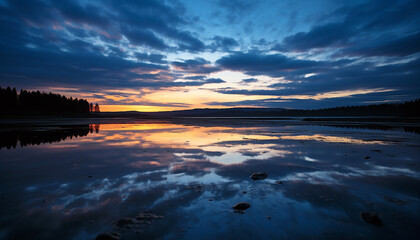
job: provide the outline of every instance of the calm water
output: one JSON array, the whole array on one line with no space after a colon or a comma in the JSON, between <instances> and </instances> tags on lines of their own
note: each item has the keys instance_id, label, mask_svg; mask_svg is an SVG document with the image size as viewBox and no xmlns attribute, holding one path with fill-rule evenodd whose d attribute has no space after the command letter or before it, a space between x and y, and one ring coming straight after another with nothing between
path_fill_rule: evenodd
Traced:
<instances>
[{"instance_id":1,"label":"calm water","mask_svg":"<svg viewBox=\"0 0 420 240\"><path fill-rule=\"evenodd\" d=\"M420 228L420 135L397 130L389 131L287 124L277 121L252 123L239 121L227 124L152 122L122 124L82 124L63 126L29 127L17 130L9 128L1 130L0 171L0 239L94 239L100 233L120 233L120 239L360 239L415 239ZM361 211L375 211L383 222L383 226L376 226L361 219ZM252 206L242 213L233 212L232 206L239 202L248 202ZM254 181L248 177L255 172L268 173L268 179Z\"/></svg>"}]
</instances>

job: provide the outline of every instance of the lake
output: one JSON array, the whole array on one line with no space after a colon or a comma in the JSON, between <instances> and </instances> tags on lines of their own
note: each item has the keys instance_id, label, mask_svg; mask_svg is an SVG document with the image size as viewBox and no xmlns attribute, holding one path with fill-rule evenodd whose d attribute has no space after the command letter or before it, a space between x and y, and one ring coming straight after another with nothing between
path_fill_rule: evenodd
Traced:
<instances>
[{"instance_id":1,"label":"lake","mask_svg":"<svg viewBox=\"0 0 420 240\"><path fill-rule=\"evenodd\" d=\"M109 120L54 121L0 129L0 239L95 239L99 234L108 233L108 239L254 239L417 239L420 227L420 134L397 127L386 130L351 126L343 127L323 126L295 121L265 120L152 120L145 121L117 119ZM231 207L240 202L248 202L250 207L244 210L236 210ZM255 181L249 177L254 173L267 173L267 178Z\"/></svg>"}]
</instances>

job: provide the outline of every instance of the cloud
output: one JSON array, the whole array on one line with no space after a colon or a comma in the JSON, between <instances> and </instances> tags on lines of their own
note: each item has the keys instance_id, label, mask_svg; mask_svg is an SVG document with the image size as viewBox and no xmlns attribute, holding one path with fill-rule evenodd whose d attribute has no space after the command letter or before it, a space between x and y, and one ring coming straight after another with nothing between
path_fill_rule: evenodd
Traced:
<instances>
[{"instance_id":1,"label":"cloud","mask_svg":"<svg viewBox=\"0 0 420 240\"><path fill-rule=\"evenodd\" d=\"M153 63L164 64L168 62L165 60L166 56L161 54L157 54L139 53L135 53L136 58L140 61L148 61Z\"/></svg>"},{"instance_id":2,"label":"cloud","mask_svg":"<svg viewBox=\"0 0 420 240\"><path fill-rule=\"evenodd\" d=\"M173 68L177 71L186 72L184 73L204 74L208 74L214 72L220 71L221 70L219 67L211 65L211 62L206 60L203 58L194 58L196 59L192 59L181 61L173 61L171 64Z\"/></svg>"},{"instance_id":3,"label":"cloud","mask_svg":"<svg viewBox=\"0 0 420 240\"><path fill-rule=\"evenodd\" d=\"M367 62L351 62L337 66L336 62L325 62L320 69L314 68L311 69L318 73L307 77L300 75L300 71L283 74L292 82L285 83L281 82L270 85L268 89L219 89L218 92L226 94L259 95L273 96L272 100L262 100L247 102L237 102L236 104L245 104L263 106L315 106L319 107L324 106L332 106L340 104L359 104L368 101L374 101L398 99L403 101L412 99L420 89L420 84L417 80L420 76L420 60L416 60L403 63L397 63L380 66ZM273 72L265 71L260 73L267 75L274 75L278 71L273 68ZM338 93L344 93L347 91L354 91L351 95ZM310 96L323 96L327 98L322 99ZM307 100L298 100L302 97L307 98ZM291 103L283 102L288 99ZM359 91L364 89L373 91ZM319 103L312 103L316 99ZM330 66L327 70L324 66ZM378 91L378 86L382 89ZM339 94L330 94L335 92ZM274 96L278 96L277 100Z\"/></svg>"},{"instance_id":4,"label":"cloud","mask_svg":"<svg viewBox=\"0 0 420 240\"><path fill-rule=\"evenodd\" d=\"M49 0L43 1L33 0L35 1L9 1L6 7L2 7L2 12L7 12L16 20L23 20L23 24L38 28L44 27L47 32L47 27L55 26L79 35L99 37L109 41L119 41L124 36L134 45L145 46L160 50L169 49L173 51L201 51L205 49L205 44L195 37L193 33L183 29L187 26L187 22L183 17L182 12L178 7L165 4L159 1L125 1L117 4L111 1L94 1L84 4L74 1L61 1L57 2ZM167 42L173 43L173 46L169 46Z\"/></svg>"},{"instance_id":5,"label":"cloud","mask_svg":"<svg viewBox=\"0 0 420 240\"><path fill-rule=\"evenodd\" d=\"M386 39L374 43L370 42L365 44L362 44L344 49L336 54L334 55L337 56L378 56L403 57L414 54L420 52L420 32L419 32L405 36L392 39Z\"/></svg>"},{"instance_id":6,"label":"cloud","mask_svg":"<svg viewBox=\"0 0 420 240\"><path fill-rule=\"evenodd\" d=\"M277 75L278 73L298 71L298 70L302 70L306 72L310 72L310 68L322 65L324 63L315 61L294 59L281 54L267 54L254 52L244 53L240 52L236 52L224 57L223 57L215 62L224 69L244 72L249 75L271 75L269 76Z\"/></svg>"},{"instance_id":7,"label":"cloud","mask_svg":"<svg viewBox=\"0 0 420 240\"><path fill-rule=\"evenodd\" d=\"M312 28L309 32L300 32L293 35L287 37L283 40L282 44L276 45L273 50L283 51L281 52L295 51L300 52L307 51L314 48L321 48L332 47L339 44L346 44L349 37L353 36L353 33L348 28L346 24L342 23L332 23L323 25Z\"/></svg>"},{"instance_id":8,"label":"cloud","mask_svg":"<svg viewBox=\"0 0 420 240\"><path fill-rule=\"evenodd\" d=\"M254 78L246 78L248 79L244 79L240 82L245 83L249 83L258 82L258 79Z\"/></svg>"},{"instance_id":9,"label":"cloud","mask_svg":"<svg viewBox=\"0 0 420 240\"><path fill-rule=\"evenodd\" d=\"M208 78L210 79L206 79L205 82L208 83L225 83L225 81L219 78Z\"/></svg>"},{"instance_id":10,"label":"cloud","mask_svg":"<svg viewBox=\"0 0 420 240\"><path fill-rule=\"evenodd\" d=\"M312 27L309 31L295 33L284 38L282 42L273 47L273 50L284 52L304 52L316 49L344 49L343 52L353 55L392 56L404 56L418 51L418 48L411 49L399 46L399 44L408 42L410 46L414 46L414 41L416 41L419 21L419 16L420 5L414 1L388 1L386 3L375 1L371 1L351 7L342 7L327 15L317 24ZM402 36L408 36L408 39L398 39ZM395 41L388 41L388 39L395 39Z\"/></svg>"},{"instance_id":11,"label":"cloud","mask_svg":"<svg viewBox=\"0 0 420 240\"><path fill-rule=\"evenodd\" d=\"M235 39L227 37L216 36L213 38L213 42L210 46L210 47L213 51L217 51L228 52L239 45L237 41Z\"/></svg>"},{"instance_id":12,"label":"cloud","mask_svg":"<svg viewBox=\"0 0 420 240\"><path fill-rule=\"evenodd\" d=\"M169 49L169 46L166 45L164 41L156 36L152 31L138 28L133 28L135 29L125 29L124 31L124 35L129 39L131 44L140 45L145 45L156 49L161 50Z\"/></svg>"}]
</instances>

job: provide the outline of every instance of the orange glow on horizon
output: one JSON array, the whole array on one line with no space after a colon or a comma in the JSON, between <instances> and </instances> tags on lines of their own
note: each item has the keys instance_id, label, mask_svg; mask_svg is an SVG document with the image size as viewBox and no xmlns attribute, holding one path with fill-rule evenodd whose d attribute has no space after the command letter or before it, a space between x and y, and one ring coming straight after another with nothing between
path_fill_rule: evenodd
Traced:
<instances>
[{"instance_id":1,"label":"orange glow on horizon","mask_svg":"<svg viewBox=\"0 0 420 240\"><path fill-rule=\"evenodd\" d=\"M120 112L129 111L148 112L158 112L165 111L182 110L186 108L183 108L169 107L161 106L157 106L137 105L100 105L101 111L104 112Z\"/></svg>"},{"instance_id":2,"label":"orange glow on horizon","mask_svg":"<svg viewBox=\"0 0 420 240\"><path fill-rule=\"evenodd\" d=\"M202 105L191 107L174 107L158 106L136 105L100 105L101 112L123 112L128 111L149 112L160 112L169 111L184 110L188 110L200 108L225 109L228 108L232 108L232 106L212 105L213 106ZM255 108L255 106L245 105L238 105L237 107L251 108Z\"/></svg>"}]
</instances>

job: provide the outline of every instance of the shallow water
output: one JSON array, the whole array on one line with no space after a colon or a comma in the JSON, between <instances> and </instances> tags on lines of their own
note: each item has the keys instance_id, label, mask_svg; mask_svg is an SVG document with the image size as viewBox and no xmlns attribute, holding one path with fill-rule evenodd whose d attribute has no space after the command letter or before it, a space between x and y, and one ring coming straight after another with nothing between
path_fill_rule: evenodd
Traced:
<instances>
[{"instance_id":1,"label":"shallow water","mask_svg":"<svg viewBox=\"0 0 420 240\"><path fill-rule=\"evenodd\" d=\"M0 170L0 239L94 239L99 233L118 232L121 239L367 239L415 239L420 228L420 135L408 132L358 129L284 123L280 121L251 123L238 120L233 124L146 122L123 124L92 124L28 127L17 130L9 129L1 131ZM360 216L361 211L377 212L384 225L378 226L365 222ZM242 213L234 212L232 206L239 202L247 202L252 205ZM248 177L255 172L268 173L268 179L254 181ZM134 218L145 211L164 217L149 218L145 220ZM121 218L131 218L128 224L114 224Z\"/></svg>"}]
</instances>

